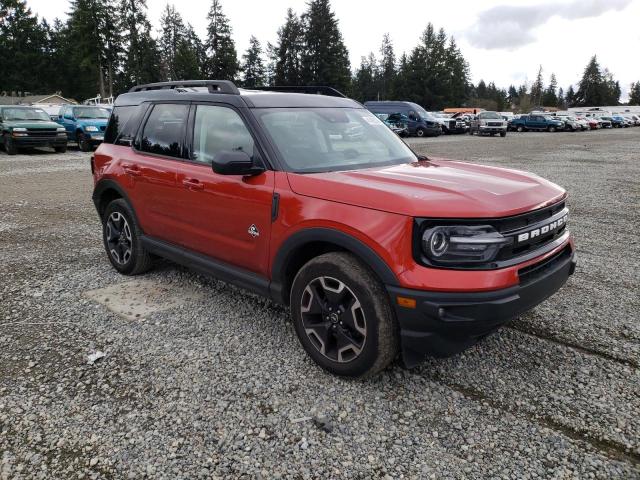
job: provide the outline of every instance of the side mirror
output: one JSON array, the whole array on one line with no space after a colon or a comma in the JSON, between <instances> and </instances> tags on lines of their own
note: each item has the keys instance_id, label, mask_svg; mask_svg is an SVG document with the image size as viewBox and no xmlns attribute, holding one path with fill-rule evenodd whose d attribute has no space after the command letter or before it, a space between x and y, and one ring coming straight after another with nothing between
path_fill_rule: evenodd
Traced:
<instances>
[{"instance_id":1,"label":"side mirror","mask_svg":"<svg viewBox=\"0 0 640 480\"><path fill-rule=\"evenodd\" d=\"M264 167L255 165L251 157L246 152L239 150L232 151L224 150L217 153L214 157L212 163L212 168L215 173L226 175L236 175L251 176L260 174L264 171Z\"/></svg>"}]
</instances>

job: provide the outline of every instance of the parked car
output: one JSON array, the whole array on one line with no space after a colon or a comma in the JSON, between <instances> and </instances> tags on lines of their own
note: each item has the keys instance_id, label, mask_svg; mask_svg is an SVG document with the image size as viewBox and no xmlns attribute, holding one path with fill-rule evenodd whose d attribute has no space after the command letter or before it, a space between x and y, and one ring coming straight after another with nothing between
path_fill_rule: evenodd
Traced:
<instances>
[{"instance_id":1,"label":"parked car","mask_svg":"<svg viewBox=\"0 0 640 480\"><path fill-rule=\"evenodd\" d=\"M540 114L530 114L528 115L523 115L518 118L514 118L511 122L511 128L519 132L531 130L546 131L553 132L564 129L565 123L552 117Z\"/></svg>"},{"instance_id":2,"label":"parked car","mask_svg":"<svg viewBox=\"0 0 640 480\"><path fill-rule=\"evenodd\" d=\"M110 110L102 107L94 106L65 105L61 108L57 122L64 127L70 140L77 143L80 150L85 152L89 151L103 141L105 129L110 115Z\"/></svg>"},{"instance_id":3,"label":"parked car","mask_svg":"<svg viewBox=\"0 0 640 480\"><path fill-rule=\"evenodd\" d=\"M613 123L611 119L611 117L602 116L600 117L595 117L599 123L601 128L613 128Z\"/></svg>"},{"instance_id":4,"label":"parked car","mask_svg":"<svg viewBox=\"0 0 640 480\"><path fill-rule=\"evenodd\" d=\"M460 118L455 118L450 116L450 115L438 112L429 112L436 120L441 126L443 134L465 133L468 131L468 127L464 120Z\"/></svg>"},{"instance_id":5,"label":"parked car","mask_svg":"<svg viewBox=\"0 0 640 480\"><path fill-rule=\"evenodd\" d=\"M564 131L570 131L574 132L582 129L581 124L574 117L570 116L556 116L554 119L559 120L564 122Z\"/></svg>"},{"instance_id":6,"label":"parked car","mask_svg":"<svg viewBox=\"0 0 640 480\"><path fill-rule=\"evenodd\" d=\"M597 119L593 117L578 117L579 120L586 122L590 130L595 130L601 128L601 126Z\"/></svg>"},{"instance_id":7,"label":"parked car","mask_svg":"<svg viewBox=\"0 0 640 480\"><path fill-rule=\"evenodd\" d=\"M538 176L513 170L418 156L370 112L353 100L332 96L238 90L232 82L208 80L142 85L117 98L104 140L92 157L93 199L102 223L103 241L108 259L118 272L130 276L150 270L154 254L213 275L289 306L294 329L307 354L321 367L337 375L360 377L375 374L391 363L399 352L406 367L414 366L428 355L450 355L465 349L556 292L576 269L575 247L568 228L567 191ZM342 133L357 126L363 134L353 141Z\"/></svg>"},{"instance_id":8,"label":"parked car","mask_svg":"<svg viewBox=\"0 0 640 480\"><path fill-rule=\"evenodd\" d=\"M498 133L502 137L506 137L508 126L508 121L503 118L499 113L490 111L485 111L478 114L471 122L469 130L469 134L473 135L475 132L479 135L486 134L493 136Z\"/></svg>"},{"instance_id":9,"label":"parked car","mask_svg":"<svg viewBox=\"0 0 640 480\"><path fill-rule=\"evenodd\" d=\"M584 119L572 116L569 116L569 118L576 122L579 126L581 131L590 130L590 125L588 121Z\"/></svg>"},{"instance_id":10,"label":"parked car","mask_svg":"<svg viewBox=\"0 0 640 480\"><path fill-rule=\"evenodd\" d=\"M442 134L441 126L435 118L427 112L419 105L411 102L397 101L370 101L363 104L367 109L374 113L388 113L386 114L400 113L406 116L408 120L408 130L410 135L414 135L419 137L432 136L438 136Z\"/></svg>"},{"instance_id":11,"label":"parked car","mask_svg":"<svg viewBox=\"0 0 640 480\"><path fill-rule=\"evenodd\" d=\"M408 117L400 113L387 114L385 113L374 114L381 120L395 133L402 137L406 137L409 133L408 128Z\"/></svg>"},{"instance_id":12,"label":"parked car","mask_svg":"<svg viewBox=\"0 0 640 480\"><path fill-rule=\"evenodd\" d=\"M49 147L54 148L56 152L63 153L67 148L67 136L64 129L50 119L49 115L43 109L27 106L0 106L0 131L6 153L13 156L18 153L20 148L29 147Z\"/></svg>"},{"instance_id":13,"label":"parked car","mask_svg":"<svg viewBox=\"0 0 640 480\"><path fill-rule=\"evenodd\" d=\"M622 115L616 114L611 117L613 126L617 128L627 128L631 126L632 126L632 122L627 118Z\"/></svg>"}]
</instances>

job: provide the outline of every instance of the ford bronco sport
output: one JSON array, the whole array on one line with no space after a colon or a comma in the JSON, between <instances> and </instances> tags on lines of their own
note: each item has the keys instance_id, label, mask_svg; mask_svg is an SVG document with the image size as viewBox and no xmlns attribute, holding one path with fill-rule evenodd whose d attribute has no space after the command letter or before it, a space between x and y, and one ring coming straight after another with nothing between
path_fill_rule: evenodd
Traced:
<instances>
[{"instance_id":1,"label":"ford bronco sport","mask_svg":"<svg viewBox=\"0 0 640 480\"><path fill-rule=\"evenodd\" d=\"M463 350L556 292L573 272L577 261L567 223L566 191L534 174L419 156L362 105L328 90L335 96L238 89L229 81L184 81L139 86L118 97L104 139L91 161L95 185L93 199L103 224L104 245L113 268L126 275L139 274L151 268L153 256L161 256L245 288L289 306L296 333L309 356L327 371L346 376L367 376L380 371L399 354L408 368L420 362L426 355L447 356Z\"/></svg>"}]
</instances>

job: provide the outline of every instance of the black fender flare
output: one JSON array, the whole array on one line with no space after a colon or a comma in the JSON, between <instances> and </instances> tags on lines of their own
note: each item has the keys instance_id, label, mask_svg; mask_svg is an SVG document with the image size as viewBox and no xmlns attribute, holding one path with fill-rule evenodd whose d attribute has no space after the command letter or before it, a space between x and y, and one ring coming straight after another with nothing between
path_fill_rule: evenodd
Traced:
<instances>
[{"instance_id":1,"label":"black fender flare","mask_svg":"<svg viewBox=\"0 0 640 480\"><path fill-rule=\"evenodd\" d=\"M287 283L286 274L287 266L294 253L306 244L321 242L331 243L352 253L358 257L374 271L383 284L397 286L399 285L396 275L380 256L370 247L361 241L346 233L331 228L315 227L301 230L292 235L283 242L275 256L271 270L272 274L270 288L271 298L280 303L285 303L289 293L286 289L291 288Z\"/></svg>"},{"instance_id":2,"label":"black fender flare","mask_svg":"<svg viewBox=\"0 0 640 480\"><path fill-rule=\"evenodd\" d=\"M142 231L142 228L133 205L129 197L125 191L116 181L109 179L103 179L96 184L92 195L92 199L98 213L102 221L101 200L102 196L106 190L114 190L128 203L134 216L135 222Z\"/></svg>"}]
</instances>

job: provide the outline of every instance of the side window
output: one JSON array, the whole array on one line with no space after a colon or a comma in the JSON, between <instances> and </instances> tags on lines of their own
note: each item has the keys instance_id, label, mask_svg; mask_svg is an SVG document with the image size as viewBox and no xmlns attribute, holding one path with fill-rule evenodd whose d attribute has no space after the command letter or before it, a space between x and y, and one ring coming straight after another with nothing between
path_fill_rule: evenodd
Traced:
<instances>
[{"instance_id":1,"label":"side window","mask_svg":"<svg viewBox=\"0 0 640 480\"><path fill-rule=\"evenodd\" d=\"M143 131L139 149L142 151L157 154L176 157L182 157L182 149L184 126L187 121L188 109L188 105L180 104L156 104L148 118Z\"/></svg>"},{"instance_id":2,"label":"side window","mask_svg":"<svg viewBox=\"0 0 640 480\"><path fill-rule=\"evenodd\" d=\"M108 143L120 145L130 146L135 136L137 130L138 120L137 115L142 106L120 106L114 108L110 117L105 133L104 143Z\"/></svg>"},{"instance_id":3,"label":"side window","mask_svg":"<svg viewBox=\"0 0 640 480\"><path fill-rule=\"evenodd\" d=\"M193 137L193 149L192 160L201 163L211 164L214 157L220 151L243 151L252 157L254 153L254 143L251 135L240 116L231 108L209 105L198 105L196 110Z\"/></svg>"}]
</instances>

